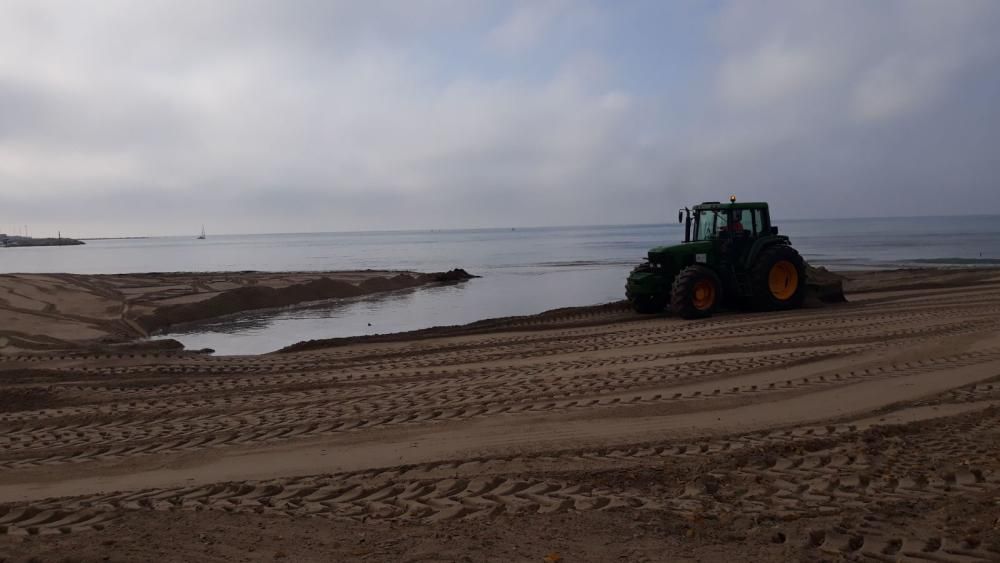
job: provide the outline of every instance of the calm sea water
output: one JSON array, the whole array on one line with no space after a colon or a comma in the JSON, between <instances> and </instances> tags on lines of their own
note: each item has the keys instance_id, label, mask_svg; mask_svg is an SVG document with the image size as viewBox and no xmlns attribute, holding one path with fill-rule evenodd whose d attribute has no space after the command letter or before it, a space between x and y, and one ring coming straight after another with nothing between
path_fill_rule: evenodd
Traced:
<instances>
[{"instance_id":1,"label":"calm sea water","mask_svg":"<svg viewBox=\"0 0 1000 563\"><path fill-rule=\"evenodd\" d=\"M86 246L0 249L0 272L129 273L159 271L307 271L373 268L424 271L439 271L459 267L484 277L459 285L402 291L384 295L244 315L188 326L170 335L191 348L208 347L225 354L262 353L302 340L390 332L465 323L485 318L536 313L553 308L603 303L623 298L625 276L650 247L683 239L679 225L641 225L553 228L211 236L202 242L191 237L88 241ZM811 263L837 269L870 269L932 264L973 266L1000 264L1000 216L778 221L782 231Z\"/></svg>"}]
</instances>

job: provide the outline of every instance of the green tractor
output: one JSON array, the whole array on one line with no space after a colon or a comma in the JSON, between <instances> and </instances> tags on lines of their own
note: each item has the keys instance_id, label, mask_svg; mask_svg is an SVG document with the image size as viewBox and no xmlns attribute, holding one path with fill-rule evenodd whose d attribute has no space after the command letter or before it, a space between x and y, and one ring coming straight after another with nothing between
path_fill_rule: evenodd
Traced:
<instances>
[{"instance_id":1,"label":"green tractor","mask_svg":"<svg viewBox=\"0 0 1000 563\"><path fill-rule=\"evenodd\" d=\"M636 267L627 278L626 294L634 309L641 313L659 313L669 305L674 313L685 319L707 318L723 304L734 307L749 306L758 310L786 310L800 307L804 301L806 286L805 261L791 245L789 238L778 234L778 229L771 224L768 205L762 202L736 203L736 196L730 196L730 203L709 202L679 210L678 220L685 225L685 243L654 248L648 252L648 261Z\"/></svg>"}]
</instances>

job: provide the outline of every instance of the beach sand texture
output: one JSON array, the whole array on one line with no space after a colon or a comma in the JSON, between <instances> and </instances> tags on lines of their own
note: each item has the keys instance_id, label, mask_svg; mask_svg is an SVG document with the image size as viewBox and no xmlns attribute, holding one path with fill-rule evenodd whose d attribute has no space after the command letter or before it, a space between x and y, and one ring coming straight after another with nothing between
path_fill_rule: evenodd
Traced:
<instances>
[{"instance_id":1,"label":"beach sand texture","mask_svg":"<svg viewBox=\"0 0 1000 563\"><path fill-rule=\"evenodd\" d=\"M849 274L847 304L782 313L724 314L702 321L639 316L618 305L582 308L410 335L330 341L263 356L217 357L174 351L9 351L0 357L0 555L12 560L125 561L777 561L1000 561L1000 270L923 270ZM99 284L63 292L26 275L27 285L3 296L9 311L45 321L57 309L63 316L43 332L63 342L99 318L117 324L123 317ZM153 292L162 299L186 299L192 285L178 280L176 293Z\"/></svg>"}]
</instances>

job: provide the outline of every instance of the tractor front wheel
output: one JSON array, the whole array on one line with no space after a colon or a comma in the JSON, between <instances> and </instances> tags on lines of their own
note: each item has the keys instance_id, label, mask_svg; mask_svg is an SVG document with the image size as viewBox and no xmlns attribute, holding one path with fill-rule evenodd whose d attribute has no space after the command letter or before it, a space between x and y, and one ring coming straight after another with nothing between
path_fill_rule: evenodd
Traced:
<instances>
[{"instance_id":1,"label":"tractor front wheel","mask_svg":"<svg viewBox=\"0 0 1000 563\"><path fill-rule=\"evenodd\" d=\"M759 310L786 310L801 307L805 296L806 276L804 261L795 249L786 245L776 245L761 252L752 270L751 281L755 308Z\"/></svg>"},{"instance_id":2,"label":"tractor front wheel","mask_svg":"<svg viewBox=\"0 0 1000 563\"><path fill-rule=\"evenodd\" d=\"M671 295L671 307L674 313L685 319L695 319L709 317L717 308L722 299L722 285L718 277L713 270L705 266L699 265L693 265L686 268L678 274L673 283Z\"/></svg>"},{"instance_id":3,"label":"tractor front wheel","mask_svg":"<svg viewBox=\"0 0 1000 563\"><path fill-rule=\"evenodd\" d=\"M661 313L665 308L667 304L667 297L658 291L651 292L647 284L640 283L639 293L634 293L631 287L632 283L632 276L630 275L628 283L626 285L626 297L635 311L641 314L652 314ZM656 273L650 263L645 262L635 267L632 271L632 275L638 274L645 274Z\"/></svg>"}]
</instances>

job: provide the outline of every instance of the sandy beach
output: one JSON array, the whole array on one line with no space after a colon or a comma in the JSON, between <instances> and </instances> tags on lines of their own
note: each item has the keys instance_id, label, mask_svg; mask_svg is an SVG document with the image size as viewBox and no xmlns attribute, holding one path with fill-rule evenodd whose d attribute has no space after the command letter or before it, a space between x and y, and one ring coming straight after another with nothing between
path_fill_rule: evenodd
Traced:
<instances>
[{"instance_id":1,"label":"sandy beach","mask_svg":"<svg viewBox=\"0 0 1000 563\"><path fill-rule=\"evenodd\" d=\"M0 555L8 560L79 561L771 561L1000 561L1000 270L926 270L848 273L848 303L781 313L728 313L700 322L634 314L623 305L577 308L407 334L312 342L267 355L230 357L123 346L156 311L248 285L256 274L146 278L123 276L19 276L5 279L2 335L0 426ZM291 274L254 282L274 287L298 286L317 278ZM356 273L342 280L358 285L373 275Z\"/></svg>"}]
</instances>

